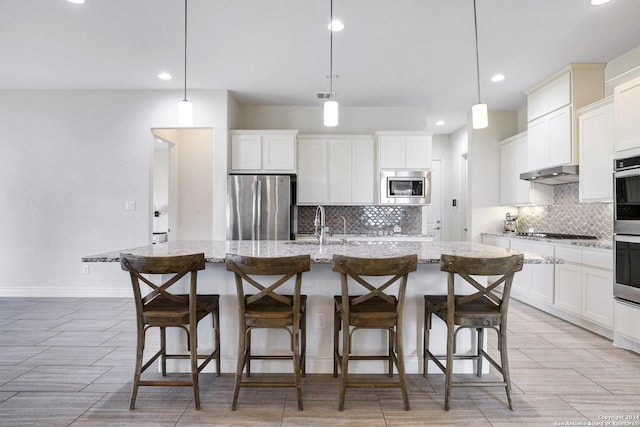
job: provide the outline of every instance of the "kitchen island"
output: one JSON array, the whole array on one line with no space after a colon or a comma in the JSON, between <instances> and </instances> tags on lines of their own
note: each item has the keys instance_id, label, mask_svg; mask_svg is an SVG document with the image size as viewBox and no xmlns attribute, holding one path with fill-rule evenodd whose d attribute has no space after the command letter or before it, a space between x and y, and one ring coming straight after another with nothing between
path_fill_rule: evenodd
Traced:
<instances>
[{"instance_id":1,"label":"kitchen island","mask_svg":"<svg viewBox=\"0 0 640 427\"><path fill-rule=\"evenodd\" d=\"M272 257L309 254L312 262L311 270L303 275L302 292L308 295L307 310L307 373L331 373L333 365L333 296L340 292L340 278L330 267L333 254L376 258L414 254L418 255L418 270L410 274L405 303L404 336L406 373L422 373L423 295L427 293L446 293L446 274L439 271L440 254L482 257L500 257L516 253L501 248L468 242L371 241L333 241L321 246L309 241L177 241L126 249L83 257L82 262L118 263L121 253L154 256L166 256L204 252L208 267L198 275L199 292L220 294L222 372L235 372L238 328L236 292L233 274L225 270L224 259L227 252L249 256ZM265 330L254 333L253 345L256 349L267 347L272 351L286 351L289 343L288 334L283 331ZM355 348L364 353L384 350L387 333L377 330L362 330L354 335ZM290 372L291 364L286 361L256 361L251 363L254 372ZM446 337L446 326L435 318L430 342L442 345L435 351L444 353ZM361 361L349 368L352 373L383 372L385 362ZM200 322L200 345L212 346L212 335L209 322ZM525 263L553 264L556 259L531 253L525 253ZM472 347L472 337L467 330L459 334L459 351L469 351ZM174 351L185 345L177 331L167 331ZM189 371L185 360L168 366L173 371ZM457 372L471 372L471 365L467 360L455 366ZM123 271L122 282L130 280Z\"/></svg>"}]
</instances>

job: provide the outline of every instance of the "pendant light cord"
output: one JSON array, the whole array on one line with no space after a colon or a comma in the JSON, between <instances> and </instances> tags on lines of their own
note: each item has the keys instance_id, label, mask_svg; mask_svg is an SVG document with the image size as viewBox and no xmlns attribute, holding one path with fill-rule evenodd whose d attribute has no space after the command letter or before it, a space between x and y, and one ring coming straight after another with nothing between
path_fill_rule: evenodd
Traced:
<instances>
[{"instance_id":1,"label":"pendant light cord","mask_svg":"<svg viewBox=\"0 0 640 427\"><path fill-rule=\"evenodd\" d=\"M473 0L474 12L475 39L476 60L477 82L478 100L478 104L482 103L481 102L480 85L479 63L479 59L478 36L477 15L476 4L476 0Z\"/></svg>"},{"instance_id":2,"label":"pendant light cord","mask_svg":"<svg viewBox=\"0 0 640 427\"><path fill-rule=\"evenodd\" d=\"M184 3L184 100L187 101L187 0L185 0Z\"/></svg>"},{"instance_id":3,"label":"pendant light cord","mask_svg":"<svg viewBox=\"0 0 640 427\"><path fill-rule=\"evenodd\" d=\"M330 3L330 96L330 100L333 100L334 96L333 91L333 31L334 33L333 24L333 0L331 0Z\"/></svg>"}]
</instances>

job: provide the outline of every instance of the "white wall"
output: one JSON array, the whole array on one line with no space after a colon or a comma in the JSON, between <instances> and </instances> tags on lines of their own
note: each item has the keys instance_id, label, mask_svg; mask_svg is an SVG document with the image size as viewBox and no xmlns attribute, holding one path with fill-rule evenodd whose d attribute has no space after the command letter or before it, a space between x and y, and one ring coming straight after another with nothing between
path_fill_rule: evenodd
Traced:
<instances>
[{"instance_id":1,"label":"white wall","mask_svg":"<svg viewBox=\"0 0 640 427\"><path fill-rule=\"evenodd\" d=\"M286 107L248 105L239 107L239 115L236 123L238 129L297 129L302 134L373 134L378 131L402 130L421 131L427 131L427 112L425 108L380 108L358 107L340 107L339 126L332 128L324 127L322 107Z\"/></svg>"},{"instance_id":2,"label":"white wall","mask_svg":"<svg viewBox=\"0 0 640 427\"><path fill-rule=\"evenodd\" d=\"M465 240L465 236L462 235L463 213L463 203L462 168L462 155L468 152L468 129L464 126L450 136L450 160L446 175L448 182L445 193L445 216L448 220L448 224L445 235L445 239L453 241ZM453 207L453 199L457 200L457 206Z\"/></svg>"},{"instance_id":3,"label":"white wall","mask_svg":"<svg viewBox=\"0 0 640 427\"><path fill-rule=\"evenodd\" d=\"M0 269L3 273L0 289L0 296L46 295L130 295L130 286L116 264L89 264L90 274L83 274L81 256L150 244L152 221L151 186L153 147L151 128L176 126L176 105L182 94L176 91L2 91L0 95L0 180L1 184L0 199ZM219 223L213 231L213 237L224 236L226 185L227 92L223 91L192 91L190 98L194 105L195 126L215 128L214 220ZM126 201L136 201L136 211L125 211Z\"/></svg>"},{"instance_id":4,"label":"white wall","mask_svg":"<svg viewBox=\"0 0 640 427\"><path fill-rule=\"evenodd\" d=\"M481 242L481 232L497 231L510 207L500 207L500 141L517 133L517 112L511 112L489 111L489 127L479 130L469 129L468 139L469 191L469 203L471 210L471 222L469 226L470 241Z\"/></svg>"}]
</instances>

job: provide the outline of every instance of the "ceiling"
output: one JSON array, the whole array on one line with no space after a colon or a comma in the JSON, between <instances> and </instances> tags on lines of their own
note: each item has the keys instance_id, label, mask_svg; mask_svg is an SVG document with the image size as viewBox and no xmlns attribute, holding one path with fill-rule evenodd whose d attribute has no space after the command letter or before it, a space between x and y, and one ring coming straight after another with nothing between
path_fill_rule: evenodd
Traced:
<instances>
[{"instance_id":1,"label":"ceiling","mask_svg":"<svg viewBox=\"0 0 640 427\"><path fill-rule=\"evenodd\" d=\"M184 16L182 0L89 0L81 7L62 0L0 0L0 90L42 89L181 89L183 85ZM427 130L448 134L465 124L471 105L477 102L473 0L334 0L334 17L344 21L345 30L334 34L334 91L341 106L366 107L417 107L426 109ZM240 104L304 106L322 105L315 92L329 92L329 0L189 0L188 89L228 89ZM640 0L613 0L604 6L590 6L588 0L477 0L481 97L491 110L518 110L526 104L523 92L572 62L606 62L640 45ZM502 83L493 83L488 79L497 72L507 76ZM156 77L163 70L175 76L170 82ZM440 118L448 123L438 128L433 123Z\"/></svg>"}]
</instances>

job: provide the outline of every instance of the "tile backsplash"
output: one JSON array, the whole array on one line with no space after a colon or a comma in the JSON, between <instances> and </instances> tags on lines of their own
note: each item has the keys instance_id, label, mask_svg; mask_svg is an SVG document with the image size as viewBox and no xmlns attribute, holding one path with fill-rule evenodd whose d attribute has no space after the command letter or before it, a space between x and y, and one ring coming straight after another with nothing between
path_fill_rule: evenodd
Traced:
<instances>
[{"instance_id":1,"label":"tile backsplash","mask_svg":"<svg viewBox=\"0 0 640 427\"><path fill-rule=\"evenodd\" d=\"M550 232L586 235L592 235L602 239L610 239L613 233L613 203L579 203L579 183L556 185L553 189L553 204L549 206L527 207L519 207L518 212L518 232L525 232L531 229L542 232Z\"/></svg>"},{"instance_id":2,"label":"tile backsplash","mask_svg":"<svg viewBox=\"0 0 640 427\"><path fill-rule=\"evenodd\" d=\"M339 235L343 233L344 223L342 217L346 220L346 230L348 234L387 235L394 232L394 226L399 226L402 234L422 234L422 206L325 206L325 225L329 227L329 233ZM314 220L317 206L298 206L298 233L314 233Z\"/></svg>"}]
</instances>

